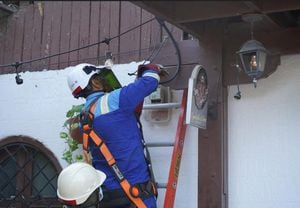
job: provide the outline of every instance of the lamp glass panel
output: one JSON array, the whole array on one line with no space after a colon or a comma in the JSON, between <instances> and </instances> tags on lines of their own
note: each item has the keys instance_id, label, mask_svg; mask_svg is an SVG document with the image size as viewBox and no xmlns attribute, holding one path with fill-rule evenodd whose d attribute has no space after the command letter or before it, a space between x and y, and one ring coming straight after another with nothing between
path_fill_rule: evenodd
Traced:
<instances>
[{"instance_id":1,"label":"lamp glass panel","mask_svg":"<svg viewBox=\"0 0 300 208\"><path fill-rule=\"evenodd\" d=\"M258 64L259 64L258 66L261 73L264 71L266 60L266 53L265 51L261 51L257 54L259 54L259 59Z\"/></svg>"},{"instance_id":2,"label":"lamp glass panel","mask_svg":"<svg viewBox=\"0 0 300 208\"><path fill-rule=\"evenodd\" d=\"M251 73L255 73L257 70L258 65L257 64L257 56L256 52L248 52L250 53L245 53L241 56L243 56L244 66L245 68L244 69L247 74Z\"/></svg>"}]
</instances>

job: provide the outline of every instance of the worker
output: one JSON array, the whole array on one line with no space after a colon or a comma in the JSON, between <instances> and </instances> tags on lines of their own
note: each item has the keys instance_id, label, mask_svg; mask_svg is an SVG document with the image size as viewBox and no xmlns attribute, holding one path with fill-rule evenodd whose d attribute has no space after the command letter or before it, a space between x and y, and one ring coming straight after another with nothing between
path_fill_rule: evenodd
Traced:
<instances>
[{"instance_id":1,"label":"worker","mask_svg":"<svg viewBox=\"0 0 300 208\"><path fill-rule=\"evenodd\" d=\"M135 110L143 101L145 97L149 95L157 89L160 79L160 75L166 75L159 65L151 64L142 65L138 66L137 75L137 79L126 86L121 87L113 72L105 67L98 68L90 64L80 64L70 68L71 72L68 75L68 84L75 98L85 97L86 102L83 108L83 112L90 108L94 103L95 107L92 125L95 132L102 138L115 159L121 172L129 183L138 189L139 196L146 208L156 208L156 191L153 187L153 183L150 179L149 169L144 155L144 151L141 136L141 132L138 126ZM99 148L94 142L89 141L88 146L89 151L92 157L92 164L95 168L104 172L108 176L103 185L103 199L100 203L100 207L115 208L135 207L134 204L124 192L113 170L109 165Z\"/></svg>"},{"instance_id":2,"label":"worker","mask_svg":"<svg viewBox=\"0 0 300 208\"><path fill-rule=\"evenodd\" d=\"M97 170L89 164L82 162L75 162L62 170L58 177L57 186L57 194L59 199L62 203L71 207L73 206L89 208L97 208L99 203L103 197L101 186L106 179L106 175L101 171Z\"/></svg>"}]
</instances>

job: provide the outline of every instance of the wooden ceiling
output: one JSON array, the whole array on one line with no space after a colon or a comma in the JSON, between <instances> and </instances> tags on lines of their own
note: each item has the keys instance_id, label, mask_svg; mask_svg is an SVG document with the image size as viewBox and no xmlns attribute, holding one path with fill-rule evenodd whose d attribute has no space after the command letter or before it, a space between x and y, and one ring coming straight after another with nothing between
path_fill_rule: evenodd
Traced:
<instances>
[{"instance_id":1,"label":"wooden ceiling","mask_svg":"<svg viewBox=\"0 0 300 208\"><path fill-rule=\"evenodd\" d=\"M235 84L236 78L230 65L235 61L234 54L244 42L251 38L251 31L253 32L254 38L263 43L270 53L268 67L265 77L269 76L277 67L280 62L280 55L300 53L300 0L273 1L267 0L258 0L254 1L132 1L132 3L165 20L196 37L200 41L205 37L209 36L209 30L212 26L221 30L219 37L223 38L222 52L224 79L224 84ZM252 27L250 22L245 20L249 14L258 14L262 19L253 23ZM240 83L246 83L251 80L246 76L241 78Z\"/></svg>"},{"instance_id":2,"label":"wooden ceiling","mask_svg":"<svg viewBox=\"0 0 300 208\"><path fill-rule=\"evenodd\" d=\"M300 1L296 0L275 1L265 0L255 1L132 1L133 4L137 5L153 14L166 20L184 30L196 36L202 35L198 28L201 28L201 24L212 21L217 21L223 24L239 23L245 23L242 18L243 15L251 13L258 13L262 15L263 19L255 24L254 30L271 31L300 27Z\"/></svg>"}]
</instances>

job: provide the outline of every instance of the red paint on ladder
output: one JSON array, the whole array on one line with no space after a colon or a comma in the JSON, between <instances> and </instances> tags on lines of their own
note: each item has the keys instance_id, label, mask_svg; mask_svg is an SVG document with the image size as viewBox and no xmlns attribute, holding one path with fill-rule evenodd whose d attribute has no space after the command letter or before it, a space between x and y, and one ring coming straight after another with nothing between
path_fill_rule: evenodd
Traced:
<instances>
[{"instance_id":1,"label":"red paint on ladder","mask_svg":"<svg viewBox=\"0 0 300 208\"><path fill-rule=\"evenodd\" d=\"M180 113L177 126L177 129L172 157L169 172L169 174L167 186L166 193L164 201L164 208L173 208L174 204L177 186L181 160L185 137L186 128L185 119L186 115L187 93L187 89L185 89L182 96L182 100L180 109Z\"/></svg>"}]
</instances>

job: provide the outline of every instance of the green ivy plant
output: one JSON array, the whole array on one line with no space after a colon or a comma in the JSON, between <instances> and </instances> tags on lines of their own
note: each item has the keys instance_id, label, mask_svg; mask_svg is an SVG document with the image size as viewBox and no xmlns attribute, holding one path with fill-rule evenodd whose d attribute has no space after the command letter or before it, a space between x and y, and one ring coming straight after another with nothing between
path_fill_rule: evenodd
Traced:
<instances>
[{"instance_id":1,"label":"green ivy plant","mask_svg":"<svg viewBox=\"0 0 300 208\"><path fill-rule=\"evenodd\" d=\"M79 144L71 135L71 131L79 127L79 123L77 122L74 123L69 121L78 118L79 120L79 116L84 104L79 104L81 105L72 105L72 107L66 114L66 118L67 118L63 125L63 129L60 133L60 138L64 140L67 145L68 145L66 149L64 150L62 158L63 159L69 164L73 163L77 161L83 161L84 157L83 154L81 154L77 152L74 152L79 148Z\"/></svg>"}]
</instances>

